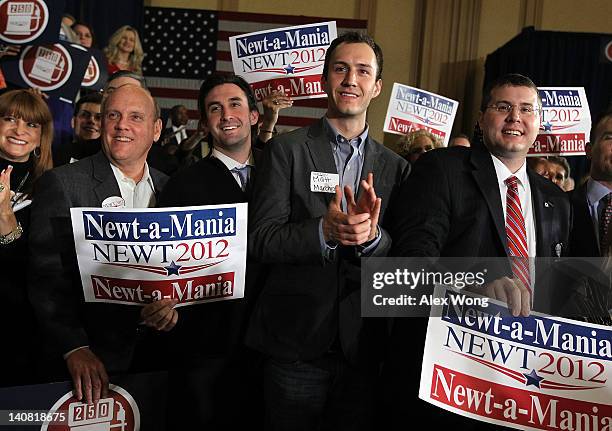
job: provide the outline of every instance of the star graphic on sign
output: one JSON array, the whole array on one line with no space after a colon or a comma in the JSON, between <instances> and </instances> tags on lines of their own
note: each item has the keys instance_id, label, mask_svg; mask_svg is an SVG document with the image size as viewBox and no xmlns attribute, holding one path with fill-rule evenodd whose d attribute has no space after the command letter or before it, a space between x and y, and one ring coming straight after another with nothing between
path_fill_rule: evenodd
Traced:
<instances>
[{"instance_id":1,"label":"star graphic on sign","mask_svg":"<svg viewBox=\"0 0 612 431\"><path fill-rule=\"evenodd\" d=\"M291 65L292 64L288 64L284 69L286 72L286 74L293 74L295 69L296 68Z\"/></svg>"},{"instance_id":2,"label":"star graphic on sign","mask_svg":"<svg viewBox=\"0 0 612 431\"><path fill-rule=\"evenodd\" d=\"M552 122L551 124L548 120L545 124L544 122L544 130L547 131L551 131L552 129Z\"/></svg>"},{"instance_id":3,"label":"star graphic on sign","mask_svg":"<svg viewBox=\"0 0 612 431\"><path fill-rule=\"evenodd\" d=\"M164 267L167 271L167 275L180 275L179 272L180 267L181 269L181 265L177 265L173 260L170 265L165 267Z\"/></svg>"},{"instance_id":4,"label":"star graphic on sign","mask_svg":"<svg viewBox=\"0 0 612 431\"><path fill-rule=\"evenodd\" d=\"M526 381L526 386L528 386L532 385L538 387L536 388L540 388L540 383L544 378L539 376L533 368L532 371L528 374L523 373L527 380Z\"/></svg>"}]
</instances>

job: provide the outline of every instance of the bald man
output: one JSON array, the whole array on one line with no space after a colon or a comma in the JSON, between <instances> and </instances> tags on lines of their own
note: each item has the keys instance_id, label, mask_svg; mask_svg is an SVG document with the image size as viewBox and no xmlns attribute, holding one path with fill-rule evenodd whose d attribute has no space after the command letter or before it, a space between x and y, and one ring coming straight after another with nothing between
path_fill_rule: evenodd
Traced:
<instances>
[{"instance_id":1,"label":"bald man","mask_svg":"<svg viewBox=\"0 0 612 431\"><path fill-rule=\"evenodd\" d=\"M168 179L165 175L147 166L146 157L153 142L159 138L162 127L157 104L146 89L135 85L124 85L117 88L102 102L102 151L70 165L65 165L47 172L37 183L33 197L30 239L31 249L29 287L30 298L46 336L45 364L48 377L60 377L68 372L73 382L75 397L91 403L106 395L109 373L123 372L129 370L137 342L143 331L139 324L143 319L140 308L113 304L85 302L75 251L70 215L70 207L102 207L105 200L112 198L127 208L153 207L156 202L156 196ZM168 330L176 323L176 312L170 308L163 316L151 316L160 304L154 303L142 310L146 323L154 323L158 329Z\"/></svg>"}]
</instances>

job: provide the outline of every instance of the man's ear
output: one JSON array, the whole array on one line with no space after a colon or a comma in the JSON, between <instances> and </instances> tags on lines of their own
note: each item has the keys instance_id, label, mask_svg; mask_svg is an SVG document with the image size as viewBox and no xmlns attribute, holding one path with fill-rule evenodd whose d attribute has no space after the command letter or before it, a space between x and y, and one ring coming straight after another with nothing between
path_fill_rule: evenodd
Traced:
<instances>
[{"instance_id":1,"label":"man's ear","mask_svg":"<svg viewBox=\"0 0 612 431\"><path fill-rule=\"evenodd\" d=\"M585 145L585 149L586 155L588 159L592 159L592 155L593 145L591 142L587 142Z\"/></svg>"},{"instance_id":2,"label":"man's ear","mask_svg":"<svg viewBox=\"0 0 612 431\"><path fill-rule=\"evenodd\" d=\"M71 127L73 130L74 132L75 126L75 119L76 117L75 116L71 117L71 123L70 121Z\"/></svg>"},{"instance_id":3,"label":"man's ear","mask_svg":"<svg viewBox=\"0 0 612 431\"><path fill-rule=\"evenodd\" d=\"M250 125L252 126L256 125L259 119L259 113L257 110L254 110L250 111L249 119L250 121Z\"/></svg>"},{"instance_id":4,"label":"man's ear","mask_svg":"<svg viewBox=\"0 0 612 431\"><path fill-rule=\"evenodd\" d=\"M202 121L204 120L201 118L200 119L198 122L198 128L202 133L204 136L205 138L209 133L209 129L206 124L206 121Z\"/></svg>"},{"instance_id":5,"label":"man's ear","mask_svg":"<svg viewBox=\"0 0 612 431\"><path fill-rule=\"evenodd\" d=\"M322 88L325 93L329 95L329 92L327 88L327 81L326 77L322 74L320 80Z\"/></svg>"},{"instance_id":6,"label":"man's ear","mask_svg":"<svg viewBox=\"0 0 612 431\"><path fill-rule=\"evenodd\" d=\"M373 94L373 98L377 97L380 93L382 89L382 79L378 79L376 82Z\"/></svg>"},{"instance_id":7,"label":"man's ear","mask_svg":"<svg viewBox=\"0 0 612 431\"><path fill-rule=\"evenodd\" d=\"M158 118L155 122L154 125L154 140L155 142L158 141L161 135L162 129L162 120Z\"/></svg>"}]
</instances>

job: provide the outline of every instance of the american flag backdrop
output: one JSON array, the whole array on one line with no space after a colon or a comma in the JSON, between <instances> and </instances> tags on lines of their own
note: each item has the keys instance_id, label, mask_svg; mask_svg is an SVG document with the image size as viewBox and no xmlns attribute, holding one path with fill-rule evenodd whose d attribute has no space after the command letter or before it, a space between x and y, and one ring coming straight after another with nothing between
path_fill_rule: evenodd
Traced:
<instances>
[{"instance_id":1,"label":"american flag backdrop","mask_svg":"<svg viewBox=\"0 0 612 431\"><path fill-rule=\"evenodd\" d=\"M143 70L148 86L164 111L178 104L185 105L189 111L190 122L187 128L195 130L199 116L197 109L197 96L202 80L214 72L229 73L233 71L228 37L263 30L312 23L336 20L339 35L347 31L352 30L364 32L367 28L367 21L314 17L213 11L207 10L146 7L142 39L145 52ZM326 99L295 100L293 107L281 110L277 126L292 128L308 125L325 113Z\"/></svg>"}]
</instances>

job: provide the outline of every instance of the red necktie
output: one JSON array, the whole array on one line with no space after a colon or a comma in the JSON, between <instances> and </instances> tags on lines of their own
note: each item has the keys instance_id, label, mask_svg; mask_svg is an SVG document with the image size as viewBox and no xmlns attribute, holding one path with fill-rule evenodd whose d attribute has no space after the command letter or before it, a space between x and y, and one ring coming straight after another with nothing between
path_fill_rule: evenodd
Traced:
<instances>
[{"instance_id":1,"label":"red necktie","mask_svg":"<svg viewBox=\"0 0 612 431\"><path fill-rule=\"evenodd\" d=\"M532 293L530 279L528 252L525 223L518 194L518 180L516 176L511 176L504 181L507 187L506 206L506 228L508 248L511 260L512 271L515 277L522 281L526 288Z\"/></svg>"}]
</instances>

